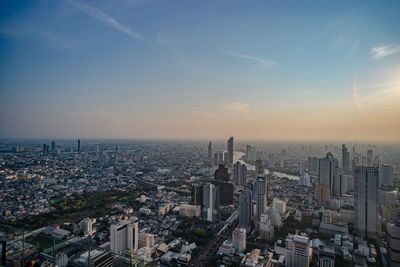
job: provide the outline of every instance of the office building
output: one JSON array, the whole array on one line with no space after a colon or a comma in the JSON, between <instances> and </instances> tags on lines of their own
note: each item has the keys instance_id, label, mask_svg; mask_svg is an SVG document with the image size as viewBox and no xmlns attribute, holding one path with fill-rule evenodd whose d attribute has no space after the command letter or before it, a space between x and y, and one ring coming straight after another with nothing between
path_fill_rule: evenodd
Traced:
<instances>
[{"instance_id":1,"label":"office building","mask_svg":"<svg viewBox=\"0 0 400 267\"><path fill-rule=\"evenodd\" d=\"M331 152L328 152L325 158L321 158L319 161L319 183L315 190L316 190L315 195L317 200L319 204L324 205L330 198L333 194L333 187L334 175L336 174L338 167L338 162Z\"/></svg>"},{"instance_id":2,"label":"office building","mask_svg":"<svg viewBox=\"0 0 400 267\"><path fill-rule=\"evenodd\" d=\"M265 177L259 176L254 183L254 191L257 208L256 209L256 222L258 223L260 220L261 214L263 214L266 212L267 202L267 196L268 192L267 185L267 181Z\"/></svg>"},{"instance_id":3,"label":"office building","mask_svg":"<svg viewBox=\"0 0 400 267\"><path fill-rule=\"evenodd\" d=\"M273 205L272 205L275 210L281 214L285 214L286 212L286 203L288 203L284 200L279 199L277 198L273 198Z\"/></svg>"},{"instance_id":4,"label":"office building","mask_svg":"<svg viewBox=\"0 0 400 267\"><path fill-rule=\"evenodd\" d=\"M379 185L379 167L372 167L358 166L355 168L354 179L355 203L355 229L357 233L361 236L366 237L373 237L379 232L380 228L380 219L378 211Z\"/></svg>"},{"instance_id":5,"label":"office building","mask_svg":"<svg viewBox=\"0 0 400 267\"><path fill-rule=\"evenodd\" d=\"M191 204L196 205L203 205L203 186L199 184L193 184L191 188Z\"/></svg>"},{"instance_id":6,"label":"office building","mask_svg":"<svg viewBox=\"0 0 400 267\"><path fill-rule=\"evenodd\" d=\"M261 159L257 159L255 162L255 173L256 177L259 175L264 175L265 172L262 160Z\"/></svg>"},{"instance_id":7,"label":"office building","mask_svg":"<svg viewBox=\"0 0 400 267\"><path fill-rule=\"evenodd\" d=\"M318 253L318 261L319 267L335 267L335 252L333 248L327 247L320 247Z\"/></svg>"},{"instance_id":8,"label":"office building","mask_svg":"<svg viewBox=\"0 0 400 267\"><path fill-rule=\"evenodd\" d=\"M244 190L240 192L239 201L239 227L242 228L249 229L251 225L252 217L252 192L249 190Z\"/></svg>"},{"instance_id":9,"label":"office building","mask_svg":"<svg viewBox=\"0 0 400 267\"><path fill-rule=\"evenodd\" d=\"M179 215L183 217L193 218L194 217L200 217L201 215L201 207L202 206L198 205L182 204L179 208Z\"/></svg>"},{"instance_id":10,"label":"office building","mask_svg":"<svg viewBox=\"0 0 400 267\"><path fill-rule=\"evenodd\" d=\"M233 181L236 185L245 186L246 182L247 170L247 168L245 164L241 164L238 160L233 166Z\"/></svg>"},{"instance_id":11,"label":"office building","mask_svg":"<svg viewBox=\"0 0 400 267\"><path fill-rule=\"evenodd\" d=\"M270 241L273 239L274 235L274 226L271 214L268 212L265 214L261 214L259 225L259 233L260 239L266 241Z\"/></svg>"},{"instance_id":12,"label":"office building","mask_svg":"<svg viewBox=\"0 0 400 267\"><path fill-rule=\"evenodd\" d=\"M314 174L318 173L319 167L319 161L318 157L308 157L307 164L308 171L309 171L313 174Z\"/></svg>"},{"instance_id":13,"label":"office building","mask_svg":"<svg viewBox=\"0 0 400 267\"><path fill-rule=\"evenodd\" d=\"M214 216L216 209L216 198L217 194L215 185L209 183L204 185L203 190L203 212L204 210L206 220L213 222Z\"/></svg>"},{"instance_id":14,"label":"office building","mask_svg":"<svg viewBox=\"0 0 400 267\"><path fill-rule=\"evenodd\" d=\"M112 252L117 253L127 249L134 252L138 249L138 222L122 221L111 225L110 230L110 248Z\"/></svg>"},{"instance_id":15,"label":"office building","mask_svg":"<svg viewBox=\"0 0 400 267\"><path fill-rule=\"evenodd\" d=\"M78 144L77 149L79 155L81 152L81 142L79 138L78 140Z\"/></svg>"},{"instance_id":16,"label":"office building","mask_svg":"<svg viewBox=\"0 0 400 267\"><path fill-rule=\"evenodd\" d=\"M227 142L227 161L226 161L229 165L233 164L233 160L234 146L234 138L232 137L230 137Z\"/></svg>"},{"instance_id":17,"label":"office building","mask_svg":"<svg viewBox=\"0 0 400 267\"><path fill-rule=\"evenodd\" d=\"M209 153L207 153L208 161L210 161L211 163L212 157L212 143L213 142L209 141L207 152Z\"/></svg>"},{"instance_id":18,"label":"office building","mask_svg":"<svg viewBox=\"0 0 400 267\"><path fill-rule=\"evenodd\" d=\"M244 228L235 228L233 232L232 233L232 244L238 253L244 253L246 250L246 229Z\"/></svg>"},{"instance_id":19,"label":"office building","mask_svg":"<svg viewBox=\"0 0 400 267\"><path fill-rule=\"evenodd\" d=\"M345 144L342 144L342 169L345 174L349 174L350 172L350 154L348 150L348 149Z\"/></svg>"},{"instance_id":20,"label":"office building","mask_svg":"<svg viewBox=\"0 0 400 267\"><path fill-rule=\"evenodd\" d=\"M394 178L393 165L383 164L380 167L380 185L392 187L394 186Z\"/></svg>"},{"instance_id":21,"label":"office building","mask_svg":"<svg viewBox=\"0 0 400 267\"><path fill-rule=\"evenodd\" d=\"M311 242L308 237L300 235L290 236L286 237L286 250L287 254L286 263L286 267L306 267L310 266L311 257L312 255L312 251Z\"/></svg>"},{"instance_id":22,"label":"office building","mask_svg":"<svg viewBox=\"0 0 400 267\"><path fill-rule=\"evenodd\" d=\"M87 219L83 219L80 223L80 228L82 232L83 232L85 236L89 236L93 234L94 233L93 226L93 221L89 218L85 218Z\"/></svg>"}]
</instances>

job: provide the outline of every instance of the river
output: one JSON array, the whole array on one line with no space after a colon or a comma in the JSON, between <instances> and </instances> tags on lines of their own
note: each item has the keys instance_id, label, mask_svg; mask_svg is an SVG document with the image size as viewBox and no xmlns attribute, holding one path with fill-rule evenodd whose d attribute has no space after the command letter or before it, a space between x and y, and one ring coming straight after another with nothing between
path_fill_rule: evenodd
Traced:
<instances>
[{"instance_id":1,"label":"river","mask_svg":"<svg viewBox=\"0 0 400 267\"><path fill-rule=\"evenodd\" d=\"M236 151L234 151L233 160L235 162L239 161L240 163L245 164L248 170L255 170L255 165L246 163L243 159L242 159L245 154L244 152ZM286 177L291 180L299 180L299 176L297 176L280 172L273 171L274 176L277 177L282 178ZM269 174L271 172L267 169L265 169L265 174Z\"/></svg>"}]
</instances>

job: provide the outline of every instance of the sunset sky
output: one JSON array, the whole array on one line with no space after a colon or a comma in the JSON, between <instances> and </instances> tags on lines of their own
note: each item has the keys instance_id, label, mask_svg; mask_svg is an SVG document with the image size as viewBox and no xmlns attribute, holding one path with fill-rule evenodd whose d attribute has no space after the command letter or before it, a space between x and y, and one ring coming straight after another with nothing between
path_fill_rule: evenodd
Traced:
<instances>
[{"instance_id":1,"label":"sunset sky","mask_svg":"<svg viewBox=\"0 0 400 267\"><path fill-rule=\"evenodd\" d=\"M0 1L0 137L37 138L174 138L198 139L234 137L245 139L383 141L400 143L400 1L221 1L115 0L15 1Z\"/></svg>"}]
</instances>

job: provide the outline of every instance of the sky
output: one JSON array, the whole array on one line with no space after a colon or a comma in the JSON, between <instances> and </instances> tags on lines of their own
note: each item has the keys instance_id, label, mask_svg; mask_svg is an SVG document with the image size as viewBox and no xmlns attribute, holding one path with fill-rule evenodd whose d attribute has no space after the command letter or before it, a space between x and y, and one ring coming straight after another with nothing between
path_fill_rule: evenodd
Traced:
<instances>
[{"instance_id":1,"label":"sky","mask_svg":"<svg viewBox=\"0 0 400 267\"><path fill-rule=\"evenodd\" d=\"M400 142L400 1L227 1L112 0L8 1L0 1L0 138L135 138L198 139L235 137L244 139L273 140L335 140L389 142Z\"/></svg>"}]
</instances>

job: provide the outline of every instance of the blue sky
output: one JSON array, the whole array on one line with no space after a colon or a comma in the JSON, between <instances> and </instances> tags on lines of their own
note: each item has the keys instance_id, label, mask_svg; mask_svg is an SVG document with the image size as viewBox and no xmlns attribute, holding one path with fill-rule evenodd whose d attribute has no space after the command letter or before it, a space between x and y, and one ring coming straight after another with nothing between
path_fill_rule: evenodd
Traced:
<instances>
[{"instance_id":1,"label":"blue sky","mask_svg":"<svg viewBox=\"0 0 400 267\"><path fill-rule=\"evenodd\" d=\"M0 137L97 137L216 138L233 135L249 139L312 139L399 140L400 122L400 40L400 1L152 1L148 0L94 1L67 0L63 1L1 1L0 9Z\"/></svg>"}]
</instances>

